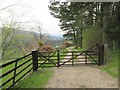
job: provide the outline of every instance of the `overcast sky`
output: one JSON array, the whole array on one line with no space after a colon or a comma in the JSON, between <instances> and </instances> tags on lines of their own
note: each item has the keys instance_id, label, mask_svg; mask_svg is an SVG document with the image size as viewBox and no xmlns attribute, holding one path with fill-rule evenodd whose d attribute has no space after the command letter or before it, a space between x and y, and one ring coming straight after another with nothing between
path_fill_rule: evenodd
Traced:
<instances>
[{"instance_id":1,"label":"overcast sky","mask_svg":"<svg viewBox=\"0 0 120 90\"><path fill-rule=\"evenodd\" d=\"M44 30L46 32L50 34L61 34L63 33L59 26L58 27L59 22L58 19L57 19L50 15L50 12L48 7L49 3L49 0L0 0L0 24L5 23L5 21L10 21L13 17L17 22L21 22L21 25L25 26L25 28L32 28L33 26L37 26L38 24L39 22L39 24ZM10 5L14 5L12 4L17 4L17 5L9 7L10 8L3 9L6 7ZM65 0L61 0L63 1Z\"/></svg>"}]
</instances>

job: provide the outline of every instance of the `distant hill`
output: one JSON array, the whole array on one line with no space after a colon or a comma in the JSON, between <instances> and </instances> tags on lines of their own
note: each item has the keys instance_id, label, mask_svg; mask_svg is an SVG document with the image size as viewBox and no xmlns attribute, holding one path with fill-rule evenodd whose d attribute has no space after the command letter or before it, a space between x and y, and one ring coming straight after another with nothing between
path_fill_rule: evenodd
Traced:
<instances>
[{"instance_id":1,"label":"distant hill","mask_svg":"<svg viewBox=\"0 0 120 90\"><path fill-rule=\"evenodd\" d=\"M60 34L46 34L44 35L52 39L63 39L63 36ZM18 30L18 33L25 34L32 34L33 32L31 31L22 30ZM38 33L36 33L34 32L37 36L38 35L40 34Z\"/></svg>"},{"instance_id":2,"label":"distant hill","mask_svg":"<svg viewBox=\"0 0 120 90\"><path fill-rule=\"evenodd\" d=\"M49 38L57 40L58 39L59 40L64 39L62 35L56 34L58 35L50 35L48 36Z\"/></svg>"},{"instance_id":3,"label":"distant hill","mask_svg":"<svg viewBox=\"0 0 120 90\"><path fill-rule=\"evenodd\" d=\"M45 38L44 36L45 40L44 44L46 44L54 46L61 46L59 45L63 44L64 39L62 35L58 34L54 35L51 35L45 34ZM18 33L24 35L26 35L34 37L34 36L32 31L19 30ZM39 36L39 33L34 33L36 36Z\"/></svg>"}]
</instances>

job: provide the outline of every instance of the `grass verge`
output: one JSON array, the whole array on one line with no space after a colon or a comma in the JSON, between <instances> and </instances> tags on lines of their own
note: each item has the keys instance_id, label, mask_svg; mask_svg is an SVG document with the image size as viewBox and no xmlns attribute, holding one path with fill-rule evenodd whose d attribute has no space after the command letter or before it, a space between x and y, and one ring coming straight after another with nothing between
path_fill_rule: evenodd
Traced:
<instances>
[{"instance_id":1,"label":"grass verge","mask_svg":"<svg viewBox=\"0 0 120 90\"><path fill-rule=\"evenodd\" d=\"M115 52L115 53L112 58L111 60L107 65L100 67L100 69L106 71L108 74L109 72L109 76L110 75L113 77L118 78L118 58L120 58L120 55L117 54L120 53L120 50L119 52Z\"/></svg>"},{"instance_id":2,"label":"grass verge","mask_svg":"<svg viewBox=\"0 0 120 90\"><path fill-rule=\"evenodd\" d=\"M13 87L14 88L20 89L23 88L45 88L45 86L50 78L53 74L53 72L52 71L47 69L42 69L44 70L39 70L36 72L34 72L23 80L18 83L18 84Z\"/></svg>"}]
</instances>

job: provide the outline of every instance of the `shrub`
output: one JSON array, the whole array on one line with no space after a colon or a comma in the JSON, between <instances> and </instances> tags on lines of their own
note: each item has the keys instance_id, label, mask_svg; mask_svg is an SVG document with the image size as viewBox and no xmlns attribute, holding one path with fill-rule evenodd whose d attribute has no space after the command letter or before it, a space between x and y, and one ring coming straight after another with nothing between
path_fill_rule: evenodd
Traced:
<instances>
[{"instance_id":1,"label":"shrub","mask_svg":"<svg viewBox=\"0 0 120 90\"><path fill-rule=\"evenodd\" d=\"M39 46L39 47L43 46L43 42L41 41L38 42Z\"/></svg>"},{"instance_id":2,"label":"shrub","mask_svg":"<svg viewBox=\"0 0 120 90\"><path fill-rule=\"evenodd\" d=\"M39 50L40 51L48 51L49 52L54 51L54 48L52 46L48 45L44 45L40 47Z\"/></svg>"}]
</instances>

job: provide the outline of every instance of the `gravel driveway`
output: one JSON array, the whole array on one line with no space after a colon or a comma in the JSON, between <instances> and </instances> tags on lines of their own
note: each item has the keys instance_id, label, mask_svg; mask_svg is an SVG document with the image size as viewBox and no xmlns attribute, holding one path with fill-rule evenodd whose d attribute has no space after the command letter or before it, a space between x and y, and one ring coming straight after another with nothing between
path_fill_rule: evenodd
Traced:
<instances>
[{"instance_id":1,"label":"gravel driveway","mask_svg":"<svg viewBox=\"0 0 120 90\"><path fill-rule=\"evenodd\" d=\"M72 65L66 66L64 65L58 68L52 68L50 69L54 71L54 74L52 78L51 78L46 86L46 88L118 88L118 80L109 76L107 73L96 68L96 66L92 66L88 65L87 66L84 64L80 64L82 65L76 66L77 65L73 66Z\"/></svg>"}]
</instances>

